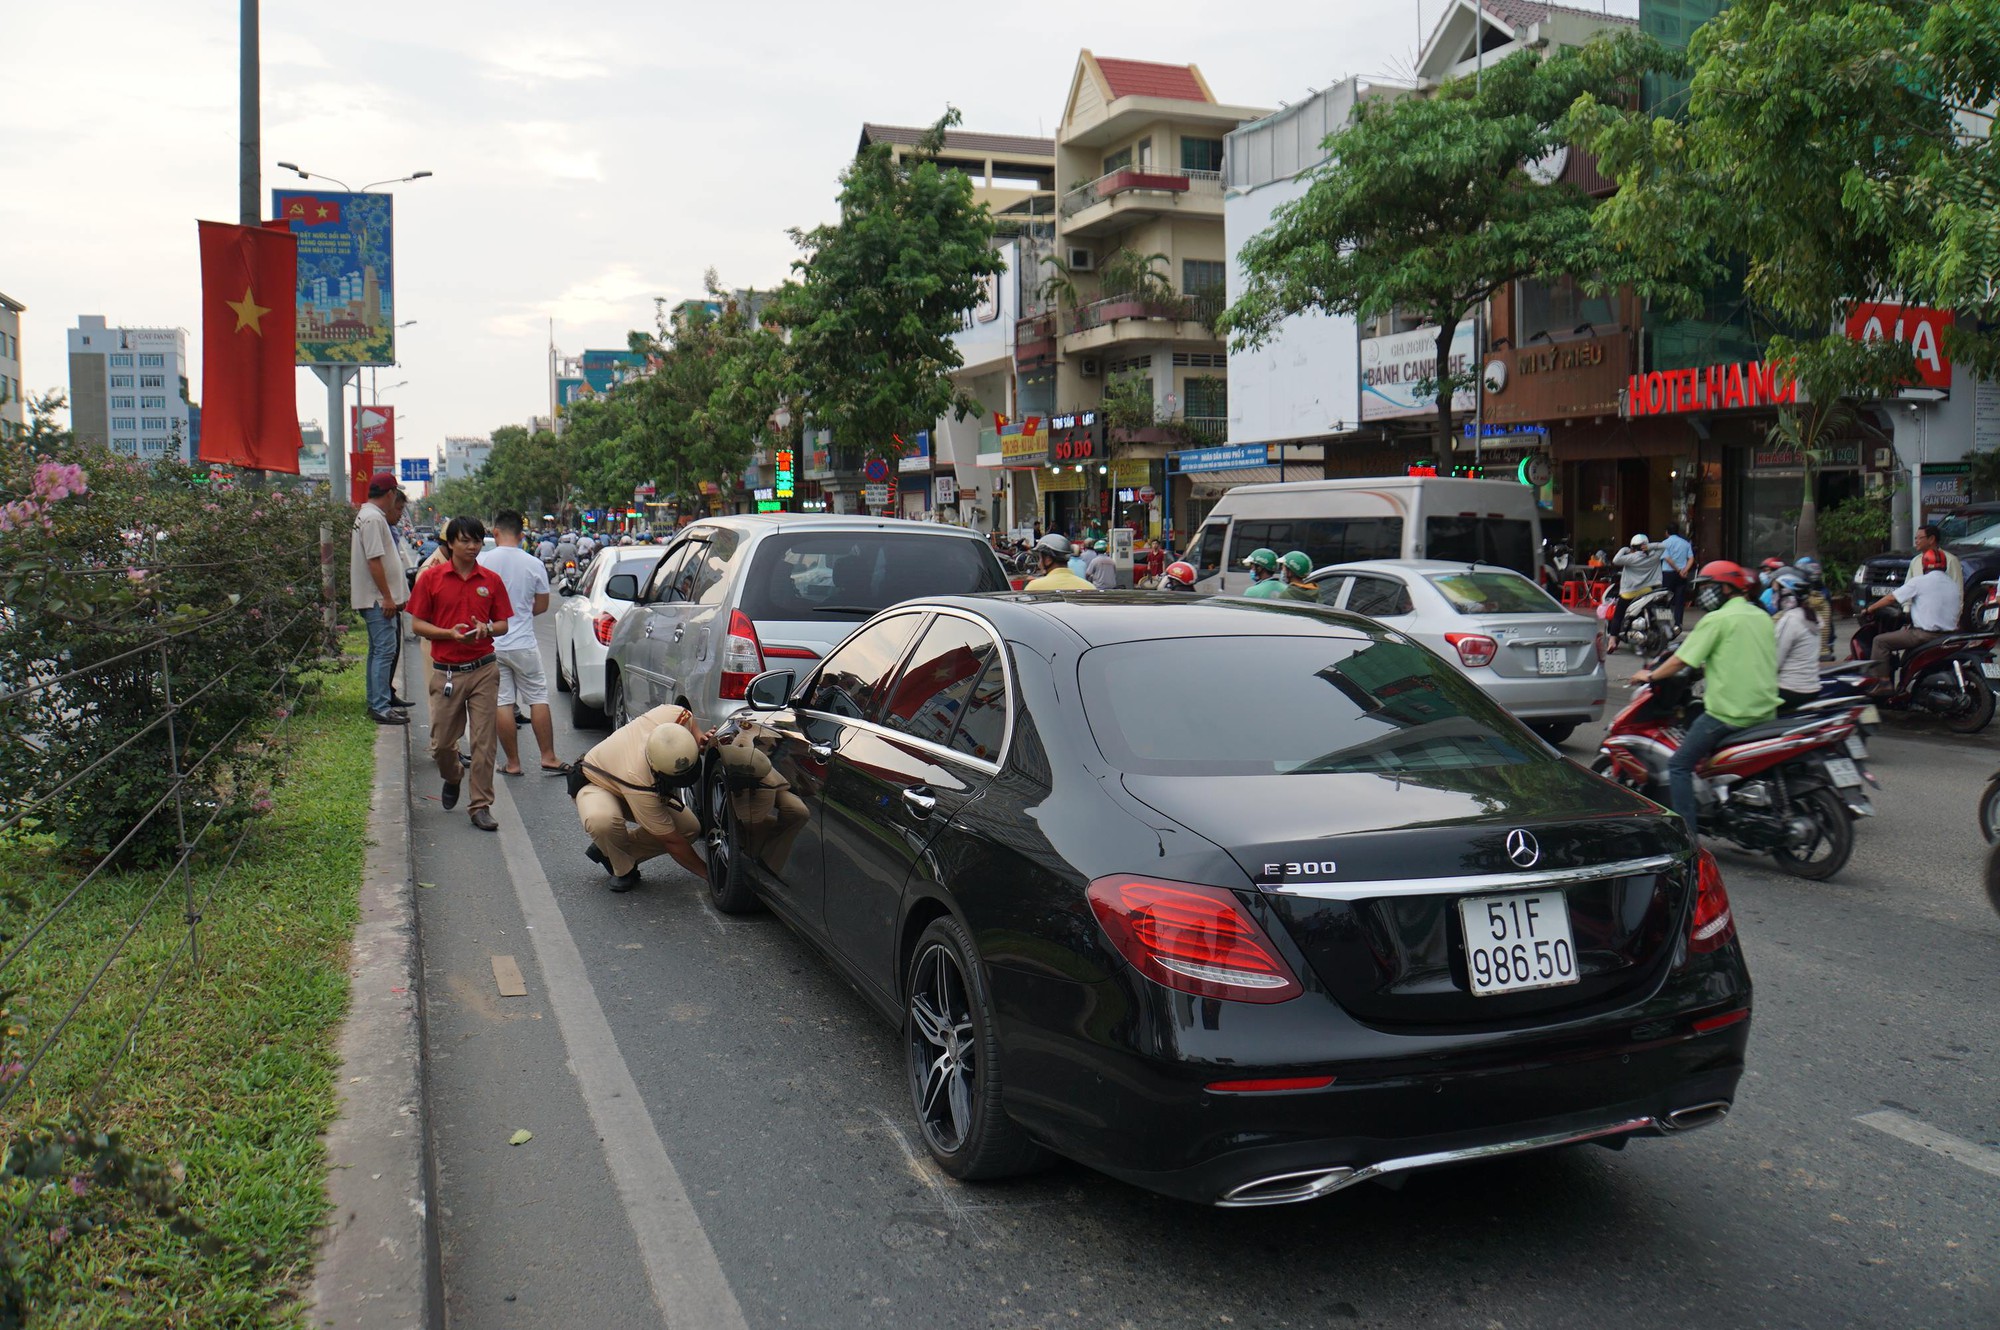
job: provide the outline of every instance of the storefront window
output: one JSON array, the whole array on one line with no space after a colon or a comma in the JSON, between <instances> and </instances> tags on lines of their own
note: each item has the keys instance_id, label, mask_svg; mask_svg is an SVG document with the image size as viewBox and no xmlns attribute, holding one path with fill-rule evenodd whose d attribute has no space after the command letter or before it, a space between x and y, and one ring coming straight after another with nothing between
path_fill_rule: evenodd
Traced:
<instances>
[{"instance_id":1,"label":"storefront window","mask_svg":"<svg viewBox=\"0 0 2000 1330\"><path fill-rule=\"evenodd\" d=\"M1516 346L1524 346L1538 338L1559 340L1582 332L1607 330L1619 323L1614 295L1608 292L1598 296L1589 295L1575 279L1564 276L1548 282L1525 278L1517 284Z\"/></svg>"}]
</instances>

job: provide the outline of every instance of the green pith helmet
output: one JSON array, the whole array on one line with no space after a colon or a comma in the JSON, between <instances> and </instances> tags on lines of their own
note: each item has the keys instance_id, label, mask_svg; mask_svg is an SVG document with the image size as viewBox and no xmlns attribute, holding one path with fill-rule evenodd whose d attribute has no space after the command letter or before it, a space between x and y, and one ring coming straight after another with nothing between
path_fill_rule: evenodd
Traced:
<instances>
[{"instance_id":1,"label":"green pith helmet","mask_svg":"<svg viewBox=\"0 0 2000 1330\"><path fill-rule=\"evenodd\" d=\"M1280 561L1273 550L1266 548L1254 549L1242 562L1243 566L1254 568L1265 573L1276 573Z\"/></svg>"},{"instance_id":2,"label":"green pith helmet","mask_svg":"<svg viewBox=\"0 0 2000 1330\"><path fill-rule=\"evenodd\" d=\"M1302 581L1307 579L1312 569L1311 560L1304 552L1294 550L1285 554L1281 561L1291 577Z\"/></svg>"}]
</instances>

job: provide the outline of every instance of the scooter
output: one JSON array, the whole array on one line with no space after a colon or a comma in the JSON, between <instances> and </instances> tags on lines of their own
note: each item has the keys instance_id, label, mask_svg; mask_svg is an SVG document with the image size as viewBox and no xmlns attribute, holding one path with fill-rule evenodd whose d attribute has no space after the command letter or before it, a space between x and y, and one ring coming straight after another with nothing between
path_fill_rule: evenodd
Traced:
<instances>
[{"instance_id":1,"label":"scooter","mask_svg":"<svg viewBox=\"0 0 2000 1330\"><path fill-rule=\"evenodd\" d=\"M1663 587L1647 588L1627 603L1622 630L1612 641L1626 643L1641 658L1650 659L1663 653L1675 637L1671 593ZM1606 595L1597 612L1608 634L1619 602L1616 592Z\"/></svg>"},{"instance_id":2,"label":"scooter","mask_svg":"<svg viewBox=\"0 0 2000 1330\"><path fill-rule=\"evenodd\" d=\"M1868 695L1882 710L1926 712L1940 717L1953 733L1972 734L1981 731L1992 721L1996 705L1992 682L2000 677L2000 664L1995 663L1996 632L1991 626L1941 637L1906 652L1896 668L1892 687ZM1822 671L1822 678L1845 678L1854 682L1867 671L1873 642L1879 633L1900 628L1905 620L1901 608L1890 606L1863 616L1850 647L1850 661Z\"/></svg>"},{"instance_id":3,"label":"scooter","mask_svg":"<svg viewBox=\"0 0 2000 1330\"><path fill-rule=\"evenodd\" d=\"M1868 752L1859 732L1859 707L1791 713L1732 733L1698 769L1696 784L1700 829L1752 851L1771 854L1782 871L1801 878L1823 881L1838 872L1852 854L1854 820L1874 814L1865 788L1874 779L1862 765ZM1642 688L1610 724L1592 770L1663 803L1670 802L1667 765L1700 710L1687 672Z\"/></svg>"}]
</instances>

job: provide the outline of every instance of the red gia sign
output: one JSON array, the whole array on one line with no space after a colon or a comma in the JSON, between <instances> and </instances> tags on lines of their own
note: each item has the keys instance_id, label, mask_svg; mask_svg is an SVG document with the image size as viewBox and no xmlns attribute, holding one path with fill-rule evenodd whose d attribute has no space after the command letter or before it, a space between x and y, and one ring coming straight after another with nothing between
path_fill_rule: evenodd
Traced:
<instances>
[{"instance_id":1,"label":"red gia sign","mask_svg":"<svg viewBox=\"0 0 2000 1330\"><path fill-rule=\"evenodd\" d=\"M1624 413L1627 418L1735 409L1796 403L1798 399L1797 382L1782 378L1777 368L1760 362L1726 364L1629 376Z\"/></svg>"},{"instance_id":2,"label":"red gia sign","mask_svg":"<svg viewBox=\"0 0 2000 1330\"><path fill-rule=\"evenodd\" d=\"M1925 387L1948 390L1951 385L1952 365L1942 348L1944 330L1953 324L1954 314L1929 308L1886 303L1861 303L1856 305L1846 322L1846 335L1853 340L1868 341L1886 337L1908 346L1913 356L1918 383Z\"/></svg>"}]
</instances>

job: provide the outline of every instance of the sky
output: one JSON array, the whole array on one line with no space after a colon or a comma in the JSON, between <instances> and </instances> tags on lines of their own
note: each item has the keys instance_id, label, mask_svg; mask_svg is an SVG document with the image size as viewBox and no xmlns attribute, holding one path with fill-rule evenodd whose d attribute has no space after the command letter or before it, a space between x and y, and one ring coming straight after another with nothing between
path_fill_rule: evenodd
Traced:
<instances>
[{"instance_id":1,"label":"sky","mask_svg":"<svg viewBox=\"0 0 2000 1330\"><path fill-rule=\"evenodd\" d=\"M1004 7L874 0L833 4L778 0L701 4L608 0L567 11L521 0L345 0L340 5L263 0L262 190L310 187L274 164L282 159L358 186L429 169L433 178L396 186L395 295L400 364L378 371L379 400L397 406L401 456L432 455L447 435L476 435L547 412L549 336L564 353L624 345L627 329L652 326L654 302L698 295L707 268L732 287L776 285L797 253L785 232L833 219L839 171L855 150L862 122L926 125L954 104L971 131L1053 135L1080 47L1100 55L1197 64L1221 102L1274 109L1349 75L1408 77L1418 44L1448 0L1269 0L1242 10L1188 0L1026 0ZM103 314L113 325L186 327L200 399L198 218L235 221L238 214L238 0L98 0L88 5L9 0L5 22L10 57L0 101L0 291L23 303L23 389L67 391L65 331L83 314ZM300 418L326 420L325 388L300 372ZM1571 0L1579 7L1635 14L1638 0Z\"/></svg>"}]
</instances>

